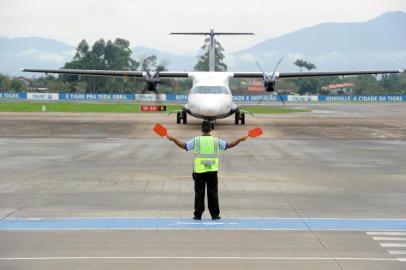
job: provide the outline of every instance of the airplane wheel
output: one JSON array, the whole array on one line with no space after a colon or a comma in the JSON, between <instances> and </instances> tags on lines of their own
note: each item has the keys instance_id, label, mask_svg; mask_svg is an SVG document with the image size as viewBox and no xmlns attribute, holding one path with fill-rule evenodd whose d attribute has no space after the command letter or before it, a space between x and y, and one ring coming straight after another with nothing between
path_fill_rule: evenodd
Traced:
<instances>
[{"instance_id":1,"label":"airplane wheel","mask_svg":"<svg viewBox=\"0 0 406 270\"><path fill-rule=\"evenodd\" d=\"M181 122L181 113L179 112L177 112L177 124L180 124Z\"/></svg>"},{"instance_id":2,"label":"airplane wheel","mask_svg":"<svg viewBox=\"0 0 406 270\"><path fill-rule=\"evenodd\" d=\"M187 124L187 113L184 111L182 111L182 116L183 124Z\"/></svg>"},{"instance_id":3,"label":"airplane wheel","mask_svg":"<svg viewBox=\"0 0 406 270\"><path fill-rule=\"evenodd\" d=\"M240 112L238 111L236 112L235 113L235 125L238 125L239 124L240 116Z\"/></svg>"},{"instance_id":4,"label":"airplane wheel","mask_svg":"<svg viewBox=\"0 0 406 270\"><path fill-rule=\"evenodd\" d=\"M241 113L240 119L241 125L245 125L245 113Z\"/></svg>"}]
</instances>

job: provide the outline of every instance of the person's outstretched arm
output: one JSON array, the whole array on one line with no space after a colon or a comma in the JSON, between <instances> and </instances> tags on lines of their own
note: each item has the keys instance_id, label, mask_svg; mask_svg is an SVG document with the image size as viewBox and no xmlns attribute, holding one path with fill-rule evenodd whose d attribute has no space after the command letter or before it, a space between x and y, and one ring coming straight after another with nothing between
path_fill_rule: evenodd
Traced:
<instances>
[{"instance_id":1,"label":"person's outstretched arm","mask_svg":"<svg viewBox=\"0 0 406 270\"><path fill-rule=\"evenodd\" d=\"M166 135L169 141L173 141L178 147L184 150L186 150L186 143L183 142L172 136L168 134Z\"/></svg>"},{"instance_id":2,"label":"person's outstretched arm","mask_svg":"<svg viewBox=\"0 0 406 270\"><path fill-rule=\"evenodd\" d=\"M240 142L245 141L248 137L248 135L246 135L242 137L230 142L227 144L227 148L232 148L239 144Z\"/></svg>"}]
</instances>

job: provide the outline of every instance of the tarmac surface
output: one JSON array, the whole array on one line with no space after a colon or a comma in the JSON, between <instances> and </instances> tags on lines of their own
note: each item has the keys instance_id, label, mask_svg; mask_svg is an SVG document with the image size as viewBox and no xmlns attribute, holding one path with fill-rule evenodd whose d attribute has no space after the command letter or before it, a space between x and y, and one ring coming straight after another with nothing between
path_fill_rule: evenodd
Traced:
<instances>
[{"instance_id":1,"label":"tarmac surface","mask_svg":"<svg viewBox=\"0 0 406 270\"><path fill-rule=\"evenodd\" d=\"M0 269L307 269L406 269L406 104L322 104L317 105L288 105L292 107L310 108L313 112L247 117L247 126L235 126L231 117L217 122L214 134L228 141L246 133L249 128L260 126L265 130L262 137L244 142L236 148L225 151L221 160L219 176L220 203L222 220L216 223L205 212L204 221L195 223L192 219L193 207L192 154L179 149L173 144L152 134L152 126L158 122L168 127L170 133L185 141L199 134L200 120L189 117L189 125L175 125L175 117L156 114L0 113Z\"/></svg>"}]
</instances>

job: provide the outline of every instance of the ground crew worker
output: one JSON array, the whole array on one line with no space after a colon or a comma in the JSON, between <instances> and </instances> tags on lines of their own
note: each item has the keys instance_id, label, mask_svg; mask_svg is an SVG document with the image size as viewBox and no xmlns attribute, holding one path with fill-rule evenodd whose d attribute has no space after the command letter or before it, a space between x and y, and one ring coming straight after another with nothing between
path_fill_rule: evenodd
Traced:
<instances>
[{"instance_id":1,"label":"ground crew worker","mask_svg":"<svg viewBox=\"0 0 406 270\"><path fill-rule=\"evenodd\" d=\"M246 140L249 136L244 136L231 142L227 142L210 135L211 129L211 123L205 119L202 124L202 135L194 138L185 143L172 136L167 133L167 138L175 143L179 147L187 151L194 150L195 157L194 162L194 169L193 174L195 194L194 213L194 220L201 220L201 217L205 209L204 204L205 190L206 184L207 186L208 207L213 220L221 219L218 198L218 178L217 174L219 165L219 151L235 147L237 145L242 141Z\"/></svg>"}]
</instances>

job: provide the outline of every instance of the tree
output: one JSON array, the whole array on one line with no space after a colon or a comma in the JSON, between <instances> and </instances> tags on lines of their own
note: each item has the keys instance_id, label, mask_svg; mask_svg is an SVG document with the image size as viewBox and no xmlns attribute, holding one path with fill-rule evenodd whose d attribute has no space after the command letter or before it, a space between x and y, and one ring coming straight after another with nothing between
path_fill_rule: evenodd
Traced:
<instances>
[{"instance_id":1,"label":"tree","mask_svg":"<svg viewBox=\"0 0 406 270\"><path fill-rule=\"evenodd\" d=\"M79 61L89 56L89 46L86 40L84 38L79 44L76 50L76 53L74 57L74 61Z\"/></svg>"},{"instance_id":2,"label":"tree","mask_svg":"<svg viewBox=\"0 0 406 270\"><path fill-rule=\"evenodd\" d=\"M380 85L386 90L384 91L389 93L393 91L393 90L397 91L402 90L401 77L401 76L393 74L389 74L391 75L382 75L382 79L380 81Z\"/></svg>"},{"instance_id":3,"label":"tree","mask_svg":"<svg viewBox=\"0 0 406 270\"><path fill-rule=\"evenodd\" d=\"M297 59L294 63L294 65L298 66L300 68L300 72L302 72L302 69L305 65L305 61L301 59Z\"/></svg>"},{"instance_id":4,"label":"tree","mask_svg":"<svg viewBox=\"0 0 406 270\"><path fill-rule=\"evenodd\" d=\"M145 57L141 62L141 70L144 71L150 70L157 66L157 59L156 55L150 55L152 56Z\"/></svg>"},{"instance_id":5,"label":"tree","mask_svg":"<svg viewBox=\"0 0 406 270\"><path fill-rule=\"evenodd\" d=\"M316 65L313 64L313 63L305 61L306 60L301 59L297 59L294 63L294 65L298 66L300 68L300 72L302 72L303 67L304 67L308 70L316 69Z\"/></svg>"},{"instance_id":6,"label":"tree","mask_svg":"<svg viewBox=\"0 0 406 270\"><path fill-rule=\"evenodd\" d=\"M316 69L316 65L312 64L314 63L306 62L305 60L305 66L304 66L307 70L311 71L309 70Z\"/></svg>"},{"instance_id":7,"label":"tree","mask_svg":"<svg viewBox=\"0 0 406 270\"><path fill-rule=\"evenodd\" d=\"M210 42L210 38L206 38L204 41L204 45L200 48L203 52L203 54L198 57L198 61L194 68L195 71L209 71L209 58ZM218 71L227 71L227 66L224 62L225 57L224 53L224 49L218 41L216 39L215 44L215 70Z\"/></svg>"},{"instance_id":8,"label":"tree","mask_svg":"<svg viewBox=\"0 0 406 270\"><path fill-rule=\"evenodd\" d=\"M6 76L0 74L0 91L8 91L10 88L11 83L10 79Z\"/></svg>"},{"instance_id":9,"label":"tree","mask_svg":"<svg viewBox=\"0 0 406 270\"><path fill-rule=\"evenodd\" d=\"M118 38L113 42L110 40L107 42L105 50L105 63L108 69L113 70L120 70L118 69L127 70L137 70L139 66L139 62L131 58L132 51L129 47L130 45L128 40Z\"/></svg>"},{"instance_id":10,"label":"tree","mask_svg":"<svg viewBox=\"0 0 406 270\"><path fill-rule=\"evenodd\" d=\"M296 82L298 86L298 88L299 94L311 93L315 94L316 93L320 90L320 80L315 78L312 78L308 79L298 79ZM302 59L297 59L294 63L294 65L298 66L300 68L300 72L302 72L303 67L304 67L308 70L316 69L316 65L310 62L306 61Z\"/></svg>"},{"instance_id":11,"label":"tree","mask_svg":"<svg viewBox=\"0 0 406 270\"><path fill-rule=\"evenodd\" d=\"M318 78L311 78L309 79L298 79L299 94L303 95L303 94L307 93L314 94L318 93L320 89L320 82Z\"/></svg>"},{"instance_id":12,"label":"tree","mask_svg":"<svg viewBox=\"0 0 406 270\"><path fill-rule=\"evenodd\" d=\"M114 42L110 40L106 42L102 39L96 41L91 48L85 40L82 40L77 47L73 61L66 63L64 68L71 69L84 69L107 70L137 70L139 66L139 62L131 58L132 51L128 40L117 38ZM117 78L93 77L83 77L82 81L86 83L86 92L101 92L118 90L122 90L127 87L134 87L134 84L129 84L122 79ZM69 75L67 76L61 76L63 81L74 83L79 83L79 76L73 75Z\"/></svg>"}]
</instances>

